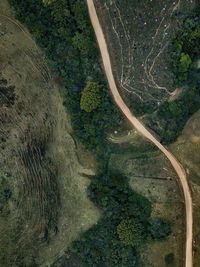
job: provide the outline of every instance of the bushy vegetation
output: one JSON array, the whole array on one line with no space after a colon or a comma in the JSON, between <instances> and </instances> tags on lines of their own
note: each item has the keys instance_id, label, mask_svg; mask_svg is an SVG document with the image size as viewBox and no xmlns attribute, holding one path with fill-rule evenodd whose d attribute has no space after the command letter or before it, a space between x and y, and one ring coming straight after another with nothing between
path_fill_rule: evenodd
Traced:
<instances>
[{"instance_id":1,"label":"bushy vegetation","mask_svg":"<svg viewBox=\"0 0 200 267\"><path fill-rule=\"evenodd\" d=\"M131 218L133 219L127 218L129 219L123 219L117 227L117 231L119 238L124 245L127 246L138 247L142 242L142 234L145 230L145 229L141 223L135 218Z\"/></svg>"},{"instance_id":2,"label":"bushy vegetation","mask_svg":"<svg viewBox=\"0 0 200 267\"><path fill-rule=\"evenodd\" d=\"M172 231L171 224L167 221L156 217L150 220L150 224L149 231L151 236L153 240L162 241L166 239L166 235L167 237L171 232Z\"/></svg>"},{"instance_id":3,"label":"bushy vegetation","mask_svg":"<svg viewBox=\"0 0 200 267\"><path fill-rule=\"evenodd\" d=\"M170 102L166 102L162 105L160 107L157 114L160 120L164 122L163 125L164 130L158 132L161 136L164 143L169 143L175 141L180 134L184 126L187 121L200 107L200 70L197 66L197 62L200 58L200 22L199 7L191 17L187 18L184 22L181 29L177 35L173 37L172 42L170 48L170 60L174 74L175 78L175 87L177 88L184 87L184 91L178 99L174 101Z\"/></svg>"},{"instance_id":4,"label":"bushy vegetation","mask_svg":"<svg viewBox=\"0 0 200 267\"><path fill-rule=\"evenodd\" d=\"M93 82L91 82L87 84L87 85L84 89L82 93L81 99L80 102L81 109L87 112L90 112L94 110L100 105L101 101L101 91L105 90L98 84Z\"/></svg>"},{"instance_id":5,"label":"bushy vegetation","mask_svg":"<svg viewBox=\"0 0 200 267\"><path fill-rule=\"evenodd\" d=\"M79 241L75 241L69 251L72 256L80 257L85 265L86 266L137 266L139 259L138 249L151 237L151 225L151 221L150 217L151 213L151 203L144 197L133 191L129 186L126 178L118 174L105 174L105 173L92 180L92 181L88 189L88 194L91 200L103 211L103 215L99 222L88 231L81 236ZM165 237L169 232L162 228L165 223L159 220L160 232L165 233Z\"/></svg>"},{"instance_id":6,"label":"bushy vegetation","mask_svg":"<svg viewBox=\"0 0 200 267\"><path fill-rule=\"evenodd\" d=\"M141 116L147 114L152 114L156 109L156 105L154 103L148 104L142 103L138 103L140 102L136 100L130 104L129 107L132 112L135 116Z\"/></svg>"}]
</instances>

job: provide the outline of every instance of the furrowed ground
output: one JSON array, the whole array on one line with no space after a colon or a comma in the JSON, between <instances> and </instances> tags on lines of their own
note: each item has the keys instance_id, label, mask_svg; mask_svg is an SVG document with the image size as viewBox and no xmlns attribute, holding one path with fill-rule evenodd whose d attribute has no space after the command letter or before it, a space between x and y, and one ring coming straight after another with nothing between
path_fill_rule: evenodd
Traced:
<instances>
[{"instance_id":1,"label":"furrowed ground","mask_svg":"<svg viewBox=\"0 0 200 267\"><path fill-rule=\"evenodd\" d=\"M80 231L85 231L99 219L99 211L88 199L85 191L90 181L79 173L92 174L91 168L86 169L79 164L76 147L71 135L72 130L59 93L59 88L47 66L44 56L38 49L27 30L15 20L6 1L0 1L0 56L1 60L0 73L0 194L0 266L45 266L53 262L62 255L72 240L76 239Z\"/></svg>"}]
</instances>

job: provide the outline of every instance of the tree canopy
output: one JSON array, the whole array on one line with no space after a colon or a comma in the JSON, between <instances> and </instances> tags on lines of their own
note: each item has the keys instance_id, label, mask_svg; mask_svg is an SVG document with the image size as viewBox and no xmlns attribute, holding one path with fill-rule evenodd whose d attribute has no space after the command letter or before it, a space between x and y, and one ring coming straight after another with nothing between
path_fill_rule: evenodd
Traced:
<instances>
[{"instance_id":1,"label":"tree canopy","mask_svg":"<svg viewBox=\"0 0 200 267\"><path fill-rule=\"evenodd\" d=\"M152 238L152 239L160 241L165 240L167 235L168 236L171 232L172 230L171 225L168 221L155 217L150 222L150 234Z\"/></svg>"},{"instance_id":2,"label":"tree canopy","mask_svg":"<svg viewBox=\"0 0 200 267\"><path fill-rule=\"evenodd\" d=\"M129 218L121 221L119 225L117 227L117 231L119 238L124 244L125 245L129 245L137 248L142 241L142 233L145 230L142 224L135 218Z\"/></svg>"},{"instance_id":3,"label":"tree canopy","mask_svg":"<svg viewBox=\"0 0 200 267\"><path fill-rule=\"evenodd\" d=\"M90 112L94 110L98 107L101 102L101 94L102 86L101 86L97 83L91 82L87 84L87 85L84 89L81 96L80 105L81 109L87 112Z\"/></svg>"}]
</instances>

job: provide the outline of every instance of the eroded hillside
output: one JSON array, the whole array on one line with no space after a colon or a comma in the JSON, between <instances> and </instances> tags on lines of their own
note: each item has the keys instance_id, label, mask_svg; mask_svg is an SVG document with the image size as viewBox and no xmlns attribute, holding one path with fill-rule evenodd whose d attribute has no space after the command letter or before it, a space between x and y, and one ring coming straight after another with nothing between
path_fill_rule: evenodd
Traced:
<instances>
[{"instance_id":1,"label":"eroded hillside","mask_svg":"<svg viewBox=\"0 0 200 267\"><path fill-rule=\"evenodd\" d=\"M0 192L0 230L1 234L0 245L0 266L40 266L49 264L62 254L71 241L75 239L80 232L86 230L98 220L99 212L89 200L85 190L90 181L79 173L93 174L92 169L86 169L79 164L74 141L71 136L72 131L70 126L69 119L64 109L58 88L49 70L44 56L39 50L26 29L15 20L6 1L0 1L0 58L1 62L0 69Z\"/></svg>"},{"instance_id":2,"label":"eroded hillside","mask_svg":"<svg viewBox=\"0 0 200 267\"><path fill-rule=\"evenodd\" d=\"M137 109L136 103L144 105L149 104L153 106L158 106L164 100L175 94L173 87L173 77L168 60L167 48L172 36L176 31L184 18L194 6L193 1L172 1L174 0L161 1L153 0L141 1L135 0L129 1L95 0L96 5L100 19L104 28L104 32L108 41L109 46L114 68L114 72L117 83L128 103L135 102L136 111Z\"/></svg>"}]
</instances>

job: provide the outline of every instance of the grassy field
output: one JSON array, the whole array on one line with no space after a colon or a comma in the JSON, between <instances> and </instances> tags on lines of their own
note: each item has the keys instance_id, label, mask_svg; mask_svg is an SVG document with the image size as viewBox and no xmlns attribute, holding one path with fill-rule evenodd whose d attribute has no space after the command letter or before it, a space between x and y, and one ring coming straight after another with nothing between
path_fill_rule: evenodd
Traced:
<instances>
[{"instance_id":1,"label":"grassy field","mask_svg":"<svg viewBox=\"0 0 200 267\"><path fill-rule=\"evenodd\" d=\"M87 198L86 189L90 182L83 174L93 174L90 164L83 166L78 162L85 150L79 150L77 156L77 149L71 134L70 120L64 109L59 92L59 88L47 66L46 60L25 28L15 20L7 1L3 0L0 4L0 56L1 60L0 73L0 196L0 230L1 234L0 243L0 266L46 266L62 255L72 240L76 239L80 232L85 231L97 221L100 215L99 211Z\"/></svg>"}]
</instances>

